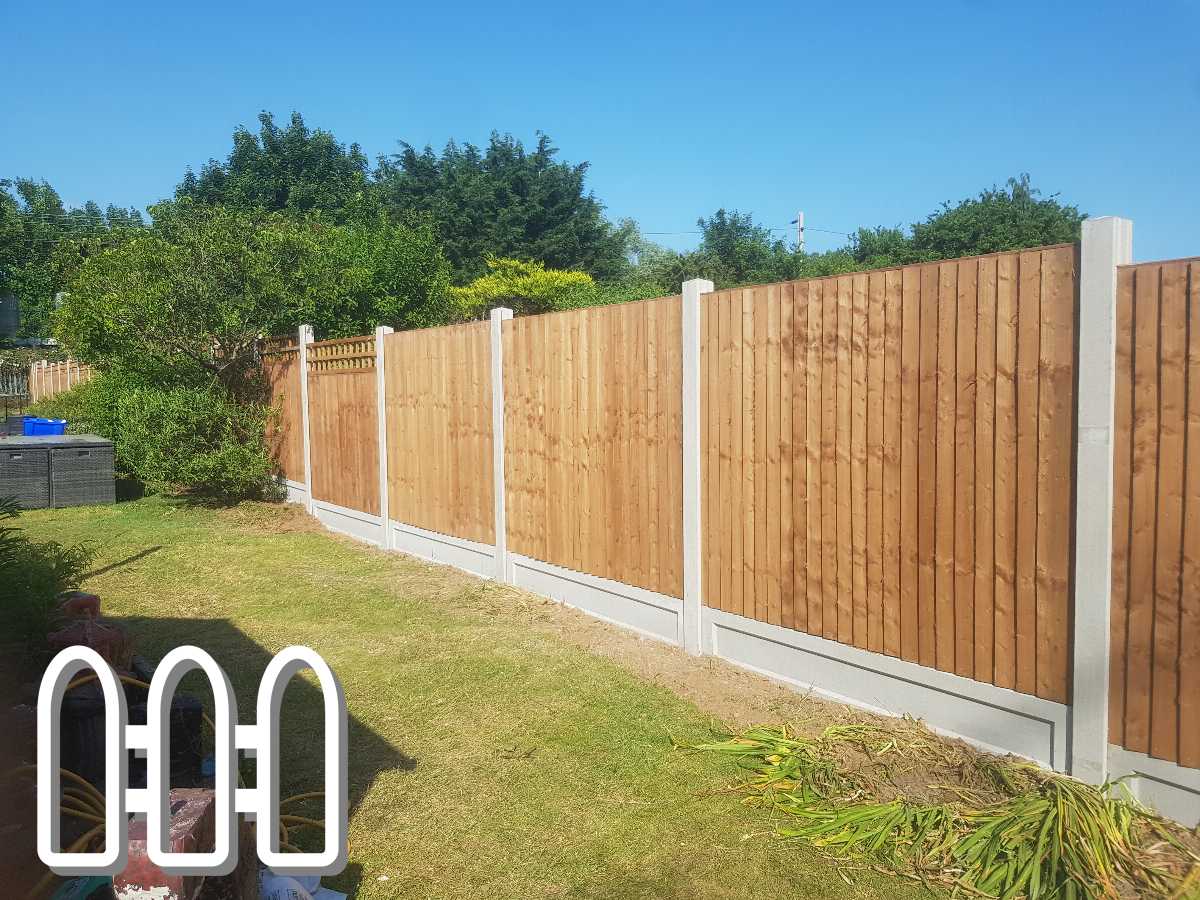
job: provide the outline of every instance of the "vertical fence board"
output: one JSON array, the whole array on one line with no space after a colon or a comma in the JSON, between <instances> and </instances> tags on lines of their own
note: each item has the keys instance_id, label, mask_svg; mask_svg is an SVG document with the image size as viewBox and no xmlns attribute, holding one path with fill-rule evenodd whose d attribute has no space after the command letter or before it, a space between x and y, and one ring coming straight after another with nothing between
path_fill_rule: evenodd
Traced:
<instances>
[{"instance_id":1,"label":"vertical fence board","mask_svg":"<svg viewBox=\"0 0 1200 900\"><path fill-rule=\"evenodd\" d=\"M822 284L822 416L821 467L822 489L822 637L838 640L838 545L840 537L838 530L837 459L838 431L838 290L836 281L830 280Z\"/></svg>"},{"instance_id":2,"label":"vertical fence board","mask_svg":"<svg viewBox=\"0 0 1200 900\"><path fill-rule=\"evenodd\" d=\"M954 446L954 599L955 647L953 672L969 678L975 677L975 566L976 544L975 521L976 499L976 448L975 444L977 371L976 328L979 260L967 260L959 263L957 275L957 299L956 398Z\"/></svg>"},{"instance_id":3,"label":"vertical fence board","mask_svg":"<svg viewBox=\"0 0 1200 900\"><path fill-rule=\"evenodd\" d=\"M791 628L806 628L806 616L797 617L797 606L803 603L803 592L797 602L796 537L802 530L795 525L798 516L803 517L802 488L794 478L795 463L798 452L796 448L796 416L804 414L804 387L796 381L796 349L797 342L795 285L788 283L781 286L780 339L780 435L780 505L781 515L779 535L780 546L781 624Z\"/></svg>"},{"instance_id":4,"label":"vertical fence board","mask_svg":"<svg viewBox=\"0 0 1200 900\"><path fill-rule=\"evenodd\" d=\"M902 272L901 444L900 455L900 548L901 658L913 662L919 661L920 538L919 533L920 498L919 433L921 387L920 383L921 293L922 278L919 270L908 268Z\"/></svg>"},{"instance_id":5,"label":"vertical fence board","mask_svg":"<svg viewBox=\"0 0 1200 900\"><path fill-rule=\"evenodd\" d=\"M903 417L901 386L902 326L902 274L895 270L884 273L884 363L883 367L882 436L882 531L883 651L892 657L901 655L901 493L902 483L901 436Z\"/></svg>"},{"instance_id":6,"label":"vertical fence board","mask_svg":"<svg viewBox=\"0 0 1200 900\"><path fill-rule=\"evenodd\" d=\"M919 663L931 667L937 666L936 640L937 630L935 548L937 507L937 450L938 442L937 413L939 313L939 274L937 265L928 265L921 269L921 312L920 389L917 456L919 493L918 517L919 572L918 619Z\"/></svg>"},{"instance_id":7,"label":"vertical fence board","mask_svg":"<svg viewBox=\"0 0 1200 900\"><path fill-rule=\"evenodd\" d=\"M1037 587L1037 695L1059 702L1067 702L1069 675L1070 542L1073 501L1071 456L1074 439L1074 355L1076 310L1075 283L1076 257L1074 248L1062 248L1042 253L1042 287L1039 380Z\"/></svg>"},{"instance_id":8,"label":"vertical fence board","mask_svg":"<svg viewBox=\"0 0 1200 900\"><path fill-rule=\"evenodd\" d=\"M1200 769L1200 642L1200 474L1192 460L1194 454L1200 454L1200 265L1193 261L1188 268L1188 294L1187 429L1188 469L1185 481L1186 491L1182 563L1179 685L1179 764Z\"/></svg>"},{"instance_id":9,"label":"vertical fence board","mask_svg":"<svg viewBox=\"0 0 1200 900\"><path fill-rule=\"evenodd\" d=\"M955 637L955 582L954 578L955 538L955 465L956 369L957 285L958 263L944 263L938 266L936 403L935 486L936 501L935 506L935 664L942 671L954 671Z\"/></svg>"},{"instance_id":10,"label":"vertical fence board","mask_svg":"<svg viewBox=\"0 0 1200 900\"><path fill-rule=\"evenodd\" d=\"M883 652L884 611L883 582L883 448L884 444L883 411L883 396L885 292L885 272L876 272L869 276L866 314L867 318L866 361L866 453L867 467L866 490L866 544L867 648L874 652Z\"/></svg>"},{"instance_id":11,"label":"vertical fence board","mask_svg":"<svg viewBox=\"0 0 1200 900\"><path fill-rule=\"evenodd\" d=\"M1180 263L1161 267L1160 298L1158 446L1153 627L1150 755L1173 760L1178 758L1179 646L1185 445L1187 370L1187 266Z\"/></svg>"},{"instance_id":12,"label":"vertical fence board","mask_svg":"<svg viewBox=\"0 0 1200 900\"><path fill-rule=\"evenodd\" d=\"M994 627L995 474L994 431L996 396L996 309L997 259L980 260L977 281L975 348L975 475L974 518L975 538L973 600L974 607L973 676L977 681L991 682L994 677L995 632Z\"/></svg>"},{"instance_id":13,"label":"vertical fence board","mask_svg":"<svg viewBox=\"0 0 1200 900\"><path fill-rule=\"evenodd\" d=\"M1126 657L1127 683L1126 748L1149 753L1150 705L1153 647L1154 550L1156 521L1157 452L1158 427L1159 321L1158 270L1138 271L1135 277L1133 314L1134 324L1133 370L1134 374L1130 563L1130 577Z\"/></svg>"},{"instance_id":14,"label":"vertical fence board","mask_svg":"<svg viewBox=\"0 0 1200 900\"><path fill-rule=\"evenodd\" d=\"M807 416L805 445L808 522L806 541L806 591L808 632L817 635L824 634L824 556L823 529L825 520L823 462L823 420L826 385L823 360L824 344L824 331L823 283L810 281L805 294L808 324L806 347L807 393Z\"/></svg>"},{"instance_id":15,"label":"vertical fence board","mask_svg":"<svg viewBox=\"0 0 1200 900\"><path fill-rule=\"evenodd\" d=\"M1109 741L1124 746L1125 731L1126 645L1129 586L1130 502L1132 491L1132 468L1133 298L1135 269L1123 268L1118 271L1117 303L1115 325L1116 339L1115 360L1113 463L1114 470L1112 558L1111 575L1112 589L1110 623L1110 649Z\"/></svg>"},{"instance_id":16,"label":"vertical fence board","mask_svg":"<svg viewBox=\"0 0 1200 900\"><path fill-rule=\"evenodd\" d=\"M1039 358L1040 354L1041 258L1037 252L1025 252L1020 255L1018 290L1017 377L1016 397L1017 419L1016 642L1016 688L1025 693L1036 693L1037 632L1036 583L1037 511Z\"/></svg>"},{"instance_id":17,"label":"vertical fence board","mask_svg":"<svg viewBox=\"0 0 1200 900\"><path fill-rule=\"evenodd\" d=\"M867 410L866 339L867 320L866 311L868 275L854 275L852 282L851 362L851 420L850 445L852 604L853 608L852 639L855 646L866 649L868 634L868 614L866 564L867 518L867 451L866 444Z\"/></svg>"}]
</instances>

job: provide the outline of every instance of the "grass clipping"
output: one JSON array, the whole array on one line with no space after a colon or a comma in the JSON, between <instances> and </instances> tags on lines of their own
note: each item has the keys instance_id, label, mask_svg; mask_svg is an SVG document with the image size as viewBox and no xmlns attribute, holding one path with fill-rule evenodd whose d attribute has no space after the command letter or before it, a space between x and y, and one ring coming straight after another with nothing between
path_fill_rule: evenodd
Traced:
<instances>
[{"instance_id":1,"label":"grass clipping","mask_svg":"<svg viewBox=\"0 0 1200 900\"><path fill-rule=\"evenodd\" d=\"M786 727L756 727L726 741L696 745L689 749L730 755L749 773L735 789L749 793L744 802L774 809L785 821L776 830L781 837L804 840L842 861L853 860L918 879L953 886L957 893L999 898L1120 898L1129 896L1200 897L1200 857L1190 845L1193 836L1139 806L1119 782L1102 790L1022 762L983 756L932 738L916 723L909 721L895 730L864 724L832 726L813 738L790 734ZM896 772L942 773L954 768L958 784L917 784L917 779L896 779Z\"/></svg>"}]
</instances>

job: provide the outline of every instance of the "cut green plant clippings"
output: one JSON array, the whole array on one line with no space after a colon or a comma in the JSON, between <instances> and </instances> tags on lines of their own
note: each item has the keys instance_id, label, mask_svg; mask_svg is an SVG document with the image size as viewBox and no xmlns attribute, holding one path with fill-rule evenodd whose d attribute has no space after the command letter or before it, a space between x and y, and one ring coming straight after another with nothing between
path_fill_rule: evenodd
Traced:
<instances>
[{"instance_id":1,"label":"cut green plant clippings","mask_svg":"<svg viewBox=\"0 0 1200 900\"><path fill-rule=\"evenodd\" d=\"M1135 803L1120 783L1098 789L1025 763L977 756L970 764L991 783L981 790L953 789L955 796L941 802L915 801L903 796L879 799L887 791L868 766L852 771L840 765L841 752L848 743L874 757L913 752L894 733L871 725L833 726L814 739L791 735L786 727L757 727L724 741L695 745L689 749L731 756L750 774L739 783L748 804L767 806L788 819L776 829L782 838L801 839L834 856L880 866L913 878L950 885L962 892L990 897L1065 900L1138 896L1183 897L1200 885L1200 857L1184 843L1185 833Z\"/></svg>"}]
</instances>

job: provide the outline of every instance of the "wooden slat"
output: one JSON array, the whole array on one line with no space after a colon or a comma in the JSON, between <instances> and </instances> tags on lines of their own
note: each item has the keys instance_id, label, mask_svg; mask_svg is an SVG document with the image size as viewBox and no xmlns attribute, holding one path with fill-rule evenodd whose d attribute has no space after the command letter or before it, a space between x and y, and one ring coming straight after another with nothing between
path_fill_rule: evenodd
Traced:
<instances>
[{"instance_id":1,"label":"wooden slat","mask_svg":"<svg viewBox=\"0 0 1200 900\"><path fill-rule=\"evenodd\" d=\"M907 268L902 273L901 327L902 331L901 370L900 497L900 550L901 658L913 662L919 661L920 531L919 521L921 492L919 431L921 402L921 304L922 275L919 269Z\"/></svg>"},{"instance_id":2,"label":"wooden slat","mask_svg":"<svg viewBox=\"0 0 1200 900\"><path fill-rule=\"evenodd\" d=\"M1069 675L1069 597L1073 500L1071 456L1074 434L1075 248L1064 248L1042 252L1042 282L1038 417L1037 570L1037 696L1066 703Z\"/></svg>"},{"instance_id":3,"label":"wooden slat","mask_svg":"<svg viewBox=\"0 0 1200 900\"><path fill-rule=\"evenodd\" d=\"M1114 451L1113 520L1111 583L1110 639L1109 742L1124 746L1126 706L1125 701L1127 624L1129 589L1130 501L1132 493L1133 315L1135 270L1128 268L1118 269L1117 299L1115 319Z\"/></svg>"},{"instance_id":4,"label":"wooden slat","mask_svg":"<svg viewBox=\"0 0 1200 900\"><path fill-rule=\"evenodd\" d=\"M735 594L740 597L740 552L735 550L735 545L740 548L740 405L740 339L741 327L740 304L736 305L727 291L720 295L721 321L721 371L723 375L721 443L721 505L720 510L722 531L721 546L727 561L721 572L721 609L727 612L740 612L740 604L735 604Z\"/></svg>"},{"instance_id":5,"label":"wooden slat","mask_svg":"<svg viewBox=\"0 0 1200 900\"><path fill-rule=\"evenodd\" d=\"M996 397L996 326L997 258L980 260L978 271L975 338L975 476L974 519L975 539L973 595L974 599L973 676L976 680L990 683L995 679L994 664L995 635L994 626L995 475L994 432Z\"/></svg>"},{"instance_id":6,"label":"wooden slat","mask_svg":"<svg viewBox=\"0 0 1200 900\"><path fill-rule=\"evenodd\" d=\"M1150 747L1150 706L1153 648L1153 625L1158 431L1159 317L1158 270L1151 269L1136 273L1134 290L1133 407L1133 429L1129 593L1126 654L1126 722L1125 747L1148 754Z\"/></svg>"},{"instance_id":7,"label":"wooden slat","mask_svg":"<svg viewBox=\"0 0 1200 900\"><path fill-rule=\"evenodd\" d=\"M809 282L807 294L808 337L807 344L807 415L805 449L806 455L808 524L806 546L806 589L808 632L815 635L824 635L824 610L825 598L824 575L825 565L823 529L826 520L823 464L824 460L824 434L823 418L826 405L826 387L824 360L824 321L823 282Z\"/></svg>"},{"instance_id":8,"label":"wooden slat","mask_svg":"<svg viewBox=\"0 0 1200 900\"><path fill-rule=\"evenodd\" d=\"M822 283L822 363L821 468L822 501L821 509L822 609L822 637L839 639L838 622L839 584L838 579L838 546L841 536L838 530L838 510L837 479L839 462L837 455L838 429L838 333L839 305L837 281L831 280Z\"/></svg>"},{"instance_id":9,"label":"wooden slat","mask_svg":"<svg viewBox=\"0 0 1200 900\"><path fill-rule=\"evenodd\" d=\"M755 613L755 516L754 453L755 449L754 404L754 351L755 327L752 289L735 292L740 295L741 315L741 491L740 505L737 509L741 514L740 593L740 613L753 619Z\"/></svg>"},{"instance_id":10,"label":"wooden slat","mask_svg":"<svg viewBox=\"0 0 1200 900\"><path fill-rule=\"evenodd\" d=\"M795 381L795 350L797 339L795 320L795 285L787 282L780 287L780 420L779 429L780 451L780 526L779 530L780 550L781 624L790 628L803 628L803 620L797 621L796 570L796 536L803 531L795 523L803 520L802 492L793 480L796 452L796 431L795 418L799 400L799 415L804 416L803 387L797 388ZM803 604L803 592L798 603Z\"/></svg>"},{"instance_id":11,"label":"wooden slat","mask_svg":"<svg viewBox=\"0 0 1200 900\"><path fill-rule=\"evenodd\" d=\"M935 469L935 622L935 666L942 671L954 671L955 636L955 582L954 577L955 523L955 426L957 385L956 380L956 288L958 263L943 263L938 267L937 334L937 379Z\"/></svg>"},{"instance_id":12,"label":"wooden slat","mask_svg":"<svg viewBox=\"0 0 1200 900\"><path fill-rule=\"evenodd\" d=\"M768 601L769 557L767 524L769 512L767 505L769 493L767 471L767 425L769 404L767 390L768 341L767 337L768 317L766 292L764 288L750 290L752 297L754 325L753 414L754 451L751 456L753 463L754 504L752 514L755 553L752 580L754 592L754 617L759 621L768 621Z\"/></svg>"},{"instance_id":13,"label":"wooden slat","mask_svg":"<svg viewBox=\"0 0 1200 900\"><path fill-rule=\"evenodd\" d=\"M867 450L866 446L867 412L866 339L867 321L866 310L868 277L862 274L853 276L852 285L851 333L850 464L852 599L852 639L855 646L866 649L868 638L868 612L866 566L867 518Z\"/></svg>"},{"instance_id":14,"label":"wooden slat","mask_svg":"<svg viewBox=\"0 0 1200 900\"><path fill-rule=\"evenodd\" d=\"M1017 382L1016 393L1017 417L1017 450L1016 607L1016 689L1025 693L1036 693L1037 643L1036 575L1038 438L1038 372L1040 352L1041 254L1035 251L1021 253L1018 287Z\"/></svg>"},{"instance_id":15,"label":"wooden slat","mask_svg":"<svg viewBox=\"0 0 1200 900\"><path fill-rule=\"evenodd\" d=\"M1182 582L1180 620L1179 705L1179 765L1200 769L1200 476L1193 461L1200 452L1200 263L1192 262L1188 268L1188 332L1187 443L1188 451L1184 527L1182 547Z\"/></svg>"},{"instance_id":16,"label":"wooden slat","mask_svg":"<svg viewBox=\"0 0 1200 900\"><path fill-rule=\"evenodd\" d=\"M1016 557L1018 492L1017 473L1017 369L1019 257L1002 255L997 261L996 366L996 407L994 431L995 474L994 485L994 630L995 634L994 683L998 686L1012 689L1016 687Z\"/></svg>"},{"instance_id":17,"label":"wooden slat","mask_svg":"<svg viewBox=\"0 0 1200 900\"><path fill-rule=\"evenodd\" d=\"M771 285L765 290L766 310L766 381L764 418L766 430L765 459L765 503L766 621L775 625L781 624L781 541L780 537L781 515L781 463L780 454L781 394L780 390L781 368L780 300L778 286Z\"/></svg>"},{"instance_id":18,"label":"wooden slat","mask_svg":"<svg viewBox=\"0 0 1200 900\"><path fill-rule=\"evenodd\" d=\"M918 621L919 663L932 667L937 665L936 625L937 621L935 567L935 527L937 512L937 459L938 431L937 427L939 306L939 275L937 265L928 265L921 268L919 385L920 389L918 420L917 479L919 492L917 521L918 543Z\"/></svg>"},{"instance_id":19,"label":"wooden slat","mask_svg":"<svg viewBox=\"0 0 1200 900\"><path fill-rule=\"evenodd\" d=\"M853 282L849 276L837 278L837 318L835 352L836 386L835 490L836 516L836 639L842 643L853 643L854 636L853 579L853 505L851 459L852 447L852 364Z\"/></svg>"},{"instance_id":20,"label":"wooden slat","mask_svg":"<svg viewBox=\"0 0 1200 900\"><path fill-rule=\"evenodd\" d=\"M975 439L976 417L976 373L977 365L976 328L979 261L966 259L957 266L957 341L955 375L956 398L954 446L954 672L964 677L975 678L975 568L976 452Z\"/></svg>"},{"instance_id":21,"label":"wooden slat","mask_svg":"<svg viewBox=\"0 0 1200 900\"><path fill-rule=\"evenodd\" d=\"M784 388L784 408L791 406L790 428L791 442L787 457L790 461L791 537L784 537L785 568L790 560L793 586L791 594L792 612L790 627L805 631L809 629L807 591L807 529L808 519L807 464L808 372L807 359L808 333L808 284L801 283L788 286L786 305L785 334L790 334L790 344L785 347L785 366L791 370L790 392ZM785 424L785 435L790 430ZM788 493L785 489L785 506Z\"/></svg>"},{"instance_id":22,"label":"wooden slat","mask_svg":"<svg viewBox=\"0 0 1200 900\"><path fill-rule=\"evenodd\" d=\"M866 314L867 322L866 355L866 459L867 467L866 490L866 572L867 648L875 652L883 652L883 604L883 506L884 388L885 274L879 271L869 276Z\"/></svg>"},{"instance_id":23,"label":"wooden slat","mask_svg":"<svg viewBox=\"0 0 1200 900\"><path fill-rule=\"evenodd\" d=\"M1184 484L1188 339L1187 264L1175 263L1160 267L1159 414L1153 627L1150 756L1173 761L1178 759L1180 631ZM1200 684L1194 684L1190 690L1200 690Z\"/></svg>"},{"instance_id":24,"label":"wooden slat","mask_svg":"<svg viewBox=\"0 0 1200 900\"><path fill-rule=\"evenodd\" d=\"M901 437L903 417L901 376L902 336L902 274L896 270L885 272L883 364L882 443L883 464L882 485L882 559L883 651L892 657L901 655L901 492L902 486L901 463Z\"/></svg>"}]
</instances>

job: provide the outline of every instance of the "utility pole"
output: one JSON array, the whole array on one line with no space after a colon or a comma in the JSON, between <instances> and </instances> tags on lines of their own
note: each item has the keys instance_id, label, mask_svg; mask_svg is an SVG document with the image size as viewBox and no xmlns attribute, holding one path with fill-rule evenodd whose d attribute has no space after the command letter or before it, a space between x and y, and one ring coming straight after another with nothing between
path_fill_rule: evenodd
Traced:
<instances>
[{"instance_id":1,"label":"utility pole","mask_svg":"<svg viewBox=\"0 0 1200 900\"><path fill-rule=\"evenodd\" d=\"M804 234L804 211L798 211L797 218L790 223L797 226L797 248L798 252L804 252L805 241Z\"/></svg>"}]
</instances>

